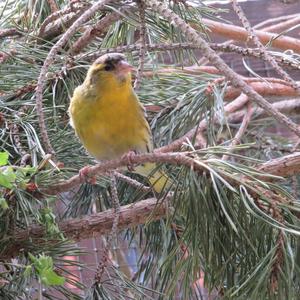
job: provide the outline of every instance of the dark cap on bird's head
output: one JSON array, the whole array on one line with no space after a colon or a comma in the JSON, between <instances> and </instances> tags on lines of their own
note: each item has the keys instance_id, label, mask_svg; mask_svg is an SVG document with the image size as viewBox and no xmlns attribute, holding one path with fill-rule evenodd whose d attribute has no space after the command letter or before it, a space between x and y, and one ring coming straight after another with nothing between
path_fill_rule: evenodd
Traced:
<instances>
[{"instance_id":1,"label":"dark cap on bird's head","mask_svg":"<svg viewBox=\"0 0 300 300\"><path fill-rule=\"evenodd\" d=\"M129 72L133 70L133 67L129 64L127 62L124 55L120 53L110 53L102 56L97 59L94 63L95 66L99 65L104 67L100 68L106 71L114 71L119 74L124 74Z\"/></svg>"},{"instance_id":2,"label":"dark cap on bird's head","mask_svg":"<svg viewBox=\"0 0 300 300\"><path fill-rule=\"evenodd\" d=\"M120 53L110 53L103 55L97 59L94 63L97 64L115 64L121 61L126 60L124 55Z\"/></svg>"}]
</instances>

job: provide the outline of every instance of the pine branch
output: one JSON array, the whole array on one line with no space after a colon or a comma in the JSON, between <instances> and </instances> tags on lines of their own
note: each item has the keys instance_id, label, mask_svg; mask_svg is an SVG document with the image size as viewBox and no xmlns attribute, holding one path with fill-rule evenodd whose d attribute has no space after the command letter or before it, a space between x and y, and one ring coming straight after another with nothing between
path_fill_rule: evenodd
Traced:
<instances>
[{"instance_id":1,"label":"pine branch","mask_svg":"<svg viewBox=\"0 0 300 300\"><path fill-rule=\"evenodd\" d=\"M117 188L117 183L116 178L114 174L114 172L112 172L110 178L111 176L111 194L112 204L114 211L114 216L110 233L109 234L106 244L102 252L101 258L96 270L95 275L95 282L99 284L100 283L105 269L106 269L109 257L109 250L112 246L112 242L115 237L116 240L116 237L119 225L120 213L120 209L121 211L120 205Z\"/></svg>"},{"instance_id":2,"label":"pine branch","mask_svg":"<svg viewBox=\"0 0 300 300\"><path fill-rule=\"evenodd\" d=\"M250 39L251 39L261 52L262 54L263 59L270 63L277 73L283 77L285 81L286 81L295 89L300 93L300 86L291 78L289 74L282 69L277 63L273 56L268 53L251 26L240 5L238 4L236 0L231 0L233 7L235 11L242 23L244 27L247 31Z\"/></svg>"},{"instance_id":3,"label":"pine branch","mask_svg":"<svg viewBox=\"0 0 300 300\"><path fill-rule=\"evenodd\" d=\"M267 111L269 115L273 117L279 122L284 125L300 137L300 130L299 126L283 114L273 109L272 105L261 96L253 89L243 81L242 77L237 74L229 67L226 64L208 45L204 39L190 26L181 19L181 18L168 8L155 0L151 0L146 2L157 12L173 23L184 33L190 41L198 44L204 56L210 61L212 65L216 66L225 77L235 86L240 88L249 98L255 102L261 107Z\"/></svg>"},{"instance_id":4,"label":"pine branch","mask_svg":"<svg viewBox=\"0 0 300 300\"><path fill-rule=\"evenodd\" d=\"M56 0L47 0L48 4L50 7L51 12L53 13L57 11L58 11L58 7L56 2L54 1Z\"/></svg>"},{"instance_id":5,"label":"pine branch","mask_svg":"<svg viewBox=\"0 0 300 300\"><path fill-rule=\"evenodd\" d=\"M294 153L289 155L283 156L279 158L270 160L270 161L264 163L260 166L257 167L259 171L274 175L283 176L283 177L290 176L297 174L299 174L300 170L300 152L296 152Z\"/></svg>"},{"instance_id":6,"label":"pine branch","mask_svg":"<svg viewBox=\"0 0 300 300\"><path fill-rule=\"evenodd\" d=\"M286 20L277 24L272 25L263 28L263 31L268 32L279 33L283 31L287 30L294 26L298 25L300 22L300 17L298 14L293 17L290 17Z\"/></svg>"},{"instance_id":7,"label":"pine branch","mask_svg":"<svg viewBox=\"0 0 300 300\"><path fill-rule=\"evenodd\" d=\"M263 31L267 31L272 32L272 31L266 29L269 27L274 25L274 27L275 26L281 24L281 22L286 22L284 21L292 20L300 15L297 12L296 14L286 15L281 16L264 20L263 21L259 23L254 26L254 29L259 29ZM271 26L270 24L273 24Z\"/></svg>"},{"instance_id":8,"label":"pine branch","mask_svg":"<svg viewBox=\"0 0 300 300\"><path fill-rule=\"evenodd\" d=\"M169 144L158 149L157 148L157 152L168 152L173 151L179 149L182 145L182 144L188 140L190 140L195 136L197 136L202 135L203 131L207 128L207 124L208 124L206 119L202 120L201 120L197 126L193 128L189 131L183 136ZM246 95L242 94L230 103L227 104L224 108L224 112L228 114L240 109L248 102L248 98ZM198 141L197 146L202 148L205 147L205 143L201 143L200 145Z\"/></svg>"},{"instance_id":9,"label":"pine branch","mask_svg":"<svg viewBox=\"0 0 300 300\"><path fill-rule=\"evenodd\" d=\"M155 153L151 153L135 155L132 155L130 163L134 165L137 164L142 164L147 162L158 163L166 163L185 166L196 170L201 173L206 169L203 166L199 165L195 159L188 156L188 153L193 154L193 152L186 152L182 153L178 152L170 153L163 153L157 152ZM256 167L262 172L279 176L290 176L300 172L300 152L297 152L291 155L284 156L279 159L264 163L263 165ZM38 187L39 191L40 192L45 195L56 195L60 193L68 191L86 181L84 177L76 174L75 176L47 187ZM96 165L89 168L89 176L94 176L107 173L109 171L128 166L128 159L126 157L108 161Z\"/></svg>"},{"instance_id":10,"label":"pine branch","mask_svg":"<svg viewBox=\"0 0 300 300\"><path fill-rule=\"evenodd\" d=\"M237 53L244 56L250 56L262 59L264 54L263 52L257 49L245 48L231 44L223 43L219 44L215 43L209 43L211 48L216 51L228 52L232 52ZM98 57L106 53L115 52L122 52L120 53L129 52L137 52L141 49L139 44L131 44L133 45L120 46L106 49L102 49L91 54L78 55L75 59L81 59L94 60ZM169 44L146 44L145 49L150 52L155 51L173 51L184 50L199 49L199 46L192 43L173 43ZM292 68L296 69L300 69L300 64L292 61L283 57L274 57L274 58L278 64L286 65Z\"/></svg>"},{"instance_id":11,"label":"pine branch","mask_svg":"<svg viewBox=\"0 0 300 300\"><path fill-rule=\"evenodd\" d=\"M254 30L255 33L263 44L267 44L271 42L272 47L277 48L283 50L292 50L300 55L300 45L299 40L294 38L282 35L283 36L278 36L277 34L266 32L258 30ZM217 34L224 37L238 41L246 42L248 38L248 32L243 28L238 26L226 24L206 19L203 19L204 24L209 28L212 33Z\"/></svg>"},{"instance_id":12,"label":"pine branch","mask_svg":"<svg viewBox=\"0 0 300 300\"><path fill-rule=\"evenodd\" d=\"M110 209L105 211L79 218L59 222L58 227L65 237L74 241L78 241L99 235L103 235L111 233L112 228L115 217L114 209ZM139 225L150 221L154 221L166 216L169 208L167 198L163 201L159 201L155 198L150 198L141 201L120 207L119 212L118 231ZM26 249L27 242L31 240L30 247L34 247L37 243L42 244L47 241L44 227L39 225L32 225L25 230L15 231L13 235L14 241L11 242L8 248L1 255L1 259L7 259L16 256L21 249Z\"/></svg>"},{"instance_id":13,"label":"pine branch","mask_svg":"<svg viewBox=\"0 0 300 300\"><path fill-rule=\"evenodd\" d=\"M272 104L273 107L282 112L286 113L290 115L296 115L300 113L300 99L290 99L288 100L284 100L273 103ZM246 112L242 111L236 111L229 115L228 116L228 122L231 123L236 123L240 122L243 118ZM268 116L265 111L260 108L256 108L253 113L254 113L253 119L254 118L255 119L268 117Z\"/></svg>"},{"instance_id":14,"label":"pine branch","mask_svg":"<svg viewBox=\"0 0 300 300\"><path fill-rule=\"evenodd\" d=\"M71 49L71 54L75 55L82 51L91 41L105 32L109 26L119 20L123 17L122 14L125 10L125 8L119 8L121 9L117 12L113 12L109 14L104 17L94 25L93 26L89 26L76 42L75 41Z\"/></svg>"},{"instance_id":15,"label":"pine branch","mask_svg":"<svg viewBox=\"0 0 300 300\"><path fill-rule=\"evenodd\" d=\"M142 0L138 0L137 2L139 11L139 17L140 27L139 32L140 36L139 41L139 63L134 84L134 89L139 89L140 82L143 74L144 68L145 52L146 34L145 13L145 4Z\"/></svg>"},{"instance_id":16,"label":"pine branch","mask_svg":"<svg viewBox=\"0 0 300 300\"><path fill-rule=\"evenodd\" d=\"M10 28L8 29L4 29L0 30L0 39L7 37L15 36L19 36L23 34L22 33L16 29L14 28Z\"/></svg>"}]
</instances>

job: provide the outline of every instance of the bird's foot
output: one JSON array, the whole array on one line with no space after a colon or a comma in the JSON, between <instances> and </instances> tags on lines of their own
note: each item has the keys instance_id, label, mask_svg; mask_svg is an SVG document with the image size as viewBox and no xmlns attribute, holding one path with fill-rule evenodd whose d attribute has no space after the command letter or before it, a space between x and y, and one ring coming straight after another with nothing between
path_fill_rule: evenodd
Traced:
<instances>
[{"instance_id":1,"label":"bird's foot","mask_svg":"<svg viewBox=\"0 0 300 300\"><path fill-rule=\"evenodd\" d=\"M92 176L90 175L90 171L91 167L90 166L87 166L83 167L83 168L79 170L79 177L87 183L94 185L96 184L96 176Z\"/></svg>"},{"instance_id":2,"label":"bird's foot","mask_svg":"<svg viewBox=\"0 0 300 300\"><path fill-rule=\"evenodd\" d=\"M136 152L134 151L130 151L126 153L120 158L125 159L126 159L128 163L127 164L128 171L133 172L134 170L134 164L132 160L132 159L136 154Z\"/></svg>"}]
</instances>

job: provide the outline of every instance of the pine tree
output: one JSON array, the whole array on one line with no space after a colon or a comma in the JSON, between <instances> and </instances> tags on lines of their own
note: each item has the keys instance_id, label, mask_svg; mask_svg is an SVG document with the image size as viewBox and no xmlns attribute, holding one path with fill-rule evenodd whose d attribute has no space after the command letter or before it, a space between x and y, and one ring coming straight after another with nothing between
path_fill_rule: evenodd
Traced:
<instances>
[{"instance_id":1,"label":"pine tree","mask_svg":"<svg viewBox=\"0 0 300 300\"><path fill-rule=\"evenodd\" d=\"M299 204L297 192L300 166L299 138L300 128L296 123L300 105L298 84L286 71L290 68L299 70L299 41L279 32L291 30L299 21L299 15L282 17L279 24L254 31L237 1L232 0L232 5L243 26L231 27L218 17L220 10L197 1L165 1L153 0L119 1L7 0L0 3L0 103L1 107L0 124L1 151L0 156L0 215L0 299L176 299L205 299L201 279L212 299L299 299ZM108 52L122 52L137 69L133 85L146 110L154 141L154 153L132 155L132 167L147 162L156 162L172 180L172 186L159 194L155 193L145 178L123 169L129 164L126 158L97 163L86 152L69 125L68 106L74 89L83 82L88 68L97 57ZM75 242L95 236L105 237L99 264L95 266L94 282L87 287L72 272L72 268L87 268L75 259L84 252ZM221 58L223 51L265 60L278 73L278 78L262 78L256 74L251 78L242 77L229 68ZM110 249L122 240L138 247L140 255L134 275L110 262ZM233 41L220 44L210 43L210 33L221 33L238 41L252 41L251 45L237 46ZM86 165L93 165L89 170L89 176L97 176L96 184L88 183L78 172ZM280 132L273 131L280 123Z\"/></svg>"}]
</instances>

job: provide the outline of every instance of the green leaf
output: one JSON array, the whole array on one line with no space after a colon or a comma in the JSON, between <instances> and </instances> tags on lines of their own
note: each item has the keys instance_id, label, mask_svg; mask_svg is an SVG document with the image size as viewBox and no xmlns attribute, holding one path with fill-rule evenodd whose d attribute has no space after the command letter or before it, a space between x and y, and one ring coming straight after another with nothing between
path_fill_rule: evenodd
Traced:
<instances>
[{"instance_id":1,"label":"green leaf","mask_svg":"<svg viewBox=\"0 0 300 300\"><path fill-rule=\"evenodd\" d=\"M12 183L14 183L16 179L16 175L12 167L8 166L9 167L4 167L4 171L3 169L1 173L0 171L0 185L7 188L11 189L13 187Z\"/></svg>"},{"instance_id":2,"label":"green leaf","mask_svg":"<svg viewBox=\"0 0 300 300\"><path fill-rule=\"evenodd\" d=\"M29 277L32 271L32 265L29 265L25 267L24 273L24 277Z\"/></svg>"},{"instance_id":3,"label":"green leaf","mask_svg":"<svg viewBox=\"0 0 300 300\"><path fill-rule=\"evenodd\" d=\"M8 164L8 159L9 155L8 152L0 152L0 166L3 166Z\"/></svg>"},{"instance_id":4,"label":"green leaf","mask_svg":"<svg viewBox=\"0 0 300 300\"><path fill-rule=\"evenodd\" d=\"M2 196L0 199L0 207L4 210L8 209L8 207L9 207L7 202Z\"/></svg>"},{"instance_id":5,"label":"green leaf","mask_svg":"<svg viewBox=\"0 0 300 300\"><path fill-rule=\"evenodd\" d=\"M44 271L40 274L41 281L42 283L48 286L55 285L63 285L65 281L65 278L56 274L53 270L47 269L46 270L42 270Z\"/></svg>"},{"instance_id":6,"label":"green leaf","mask_svg":"<svg viewBox=\"0 0 300 300\"><path fill-rule=\"evenodd\" d=\"M6 188L11 189L13 186L6 176L2 173L0 173L0 186L2 186Z\"/></svg>"},{"instance_id":7,"label":"green leaf","mask_svg":"<svg viewBox=\"0 0 300 300\"><path fill-rule=\"evenodd\" d=\"M56 274L53 269L53 262L52 258L43 254L38 257L38 258L29 253L29 257L33 264L40 278L42 283L48 286L53 285L63 285L65 281L65 278Z\"/></svg>"},{"instance_id":8,"label":"green leaf","mask_svg":"<svg viewBox=\"0 0 300 300\"><path fill-rule=\"evenodd\" d=\"M3 172L4 175L6 176L7 180L11 182L11 183L15 182L16 178L16 175L13 168L9 166L8 167L7 166Z\"/></svg>"}]
</instances>

